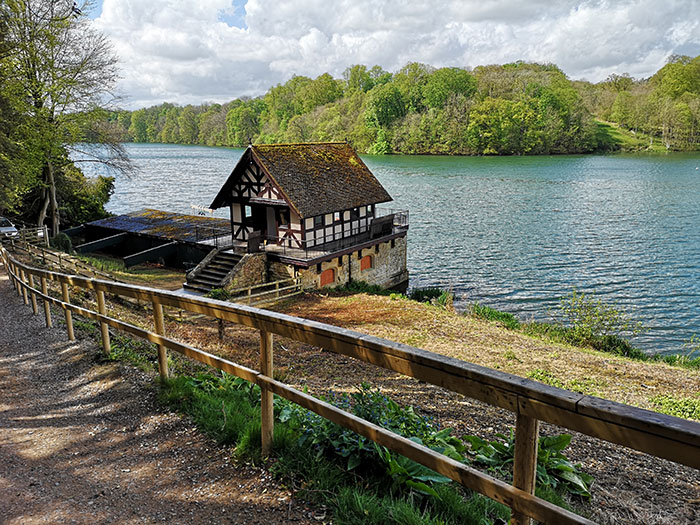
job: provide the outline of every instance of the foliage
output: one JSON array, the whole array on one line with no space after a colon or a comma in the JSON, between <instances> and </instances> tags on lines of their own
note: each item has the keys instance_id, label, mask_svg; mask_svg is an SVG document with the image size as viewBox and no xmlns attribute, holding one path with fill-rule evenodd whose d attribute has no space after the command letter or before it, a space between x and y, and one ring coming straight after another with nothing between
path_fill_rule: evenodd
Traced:
<instances>
[{"instance_id":1,"label":"foliage","mask_svg":"<svg viewBox=\"0 0 700 525\"><path fill-rule=\"evenodd\" d=\"M601 301L575 289L568 295L560 300L560 309L565 321L570 328L568 335L573 344L593 345L597 343L604 347L614 348L616 344L622 344L620 337L623 334L637 335L644 330L642 323L633 320L624 312L614 305L606 304Z\"/></svg>"},{"instance_id":2,"label":"foliage","mask_svg":"<svg viewBox=\"0 0 700 525\"><path fill-rule=\"evenodd\" d=\"M224 301L230 300L231 294L227 290L220 288L214 288L207 293L206 296L213 299Z\"/></svg>"},{"instance_id":3,"label":"foliage","mask_svg":"<svg viewBox=\"0 0 700 525\"><path fill-rule=\"evenodd\" d=\"M255 99L241 98L222 105L179 106L168 103L131 112L115 111L107 118L129 140L144 142L202 143L210 145L243 146L251 142L278 142L347 140L360 151L375 154L401 153L416 154L546 154L620 150L697 149L700 138L700 100L692 75L698 59L681 58L667 65L648 81L637 81L625 74L611 75L604 83L571 82L556 65L519 62L501 65L479 66L471 72L457 68L434 68L426 64L410 63L393 74L378 68L357 64L346 68L341 81L325 73L314 79L297 75Z\"/></svg>"},{"instance_id":4,"label":"foliage","mask_svg":"<svg viewBox=\"0 0 700 525\"><path fill-rule=\"evenodd\" d=\"M369 440L294 404L282 402L278 418L301 432L299 444L311 446L317 457L331 457L342 462L348 471L358 468L371 469L373 465L382 464L396 487L404 486L423 494L437 496L432 484L446 483L450 480L411 460L392 453ZM450 435L451 429L440 430L426 418L417 414L412 407L403 407L366 384L361 384L355 394L332 394L322 399L340 408L379 426L415 441L459 461L463 459L464 446L460 440Z\"/></svg>"},{"instance_id":5,"label":"foliage","mask_svg":"<svg viewBox=\"0 0 700 525\"><path fill-rule=\"evenodd\" d=\"M676 397L672 395L661 395L652 397L650 400L654 405L656 410L659 412L678 417L688 419L700 420L700 393L693 397Z\"/></svg>"},{"instance_id":6,"label":"foliage","mask_svg":"<svg viewBox=\"0 0 700 525\"><path fill-rule=\"evenodd\" d=\"M116 59L105 36L95 30L86 16L91 4L84 2L79 9L75 2L43 0L9 0L0 4L0 16L3 25L0 60L2 75L0 86L0 162L15 167L9 170L10 176L0 184L0 208L10 209L23 219L41 225L50 218L52 237L59 233L59 226L104 217L103 206L111 192L111 179L105 177L91 184L74 165L84 162L100 162L113 169L127 171L131 166L120 142L122 131L108 122L104 107L109 104L113 86L117 79Z\"/></svg>"},{"instance_id":7,"label":"foliage","mask_svg":"<svg viewBox=\"0 0 700 525\"><path fill-rule=\"evenodd\" d=\"M590 497L590 486L593 480L591 476L579 470L581 465L571 463L562 452L569 444L571 440L571 435L562 434L552 436L540 437L538 444L538 458L536 479L539 486L555 489L563 489L568 493L586 498ZM512 476L512 466L514 458L515 440L512 430L510 436L495 434L499 439L492 441L486 441L476 436L464 436L470 444L470 452L474 457L474 462L488 466L490 470L497 472L505 476Z\"/></svg>"},{"instance_id":8,"label":"foliage","mask_svg":"<svg viewBox=\"0 0 700 525\"><path fill-rule=\"evenodd\" d=\"M71 238L64 233L60 233L56 236L50 239L50 243L52 247L59 250L70 254L73 251Z\"/></svg>"},{"instance_id":9,"label":"foliage","mask_svg":"<svg viewBox=\"0 0 700 525\"><path fill-rule=\"evenodd\" d=\"M365 281L357 280L352 280L343 285L333 288L333 292L343 293L347 292L352 293L364 293L374 295L390 296L394 293L390 290L382 287L378 285L370 284Z\"/></svg>"},{"instance_id":10,"label":"foliage","mask_svg":"<svg viewBox=\"0 0 700 525\"><path fill-rule=\"evenodd\" d=\"M478 303L474 303L471 308L472 315L478 318L494 321L498 322L507 329L516 330L520 329L521 325L517 318L512 314L494 309L485 305L481 305Z\"/></svg>"}]
</instances>

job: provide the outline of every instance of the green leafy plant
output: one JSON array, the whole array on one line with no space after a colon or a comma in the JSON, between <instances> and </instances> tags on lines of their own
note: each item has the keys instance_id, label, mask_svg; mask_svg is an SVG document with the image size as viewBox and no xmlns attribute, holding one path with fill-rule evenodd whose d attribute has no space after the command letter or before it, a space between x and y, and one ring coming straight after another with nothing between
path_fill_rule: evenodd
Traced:
<instances>
[{"instance_id":1,"label":"green leafy plant","mask_svg":"<svg viewBox=\"0 0 700 525\"><path fill-rule=\"evenodd\" d=\"M659 395L651 398L650 400L654 405L657 411L680 418L700 420L700 393L694 397L677 397L670 395Z\"/></svg>"},{"instance_id":2,"label":"green leafy plant","mask_svg":"<svg viewBox=\"0 0 700 525\"><path fill-rule=\"evenodd\" d=\"M300 431L299 445L309 445L316 453L316 458L333 457L340 461L349 472L361 466L370 470L378 464L382 464L396 486L406 486L422 494L434 496L435 492L431 485L435 483L446 483L450 480L411 460L395 454L365 438L296 405L280 399L278 416L279 420L292 426ZM466 449L462 441L451 435L451 428L440 430L427 418L416 413L412 407L403 407L366 384L361 384L353 394L332 394L321 398L326 401L353 414L459 461L463 460Z\"/></svg>"},{"instance_id":3,"label":"green leafy plant","mask_svg":"<svg viewBox=\"0 0 700 525\"><path fill-rule=\"evenodd\" d=\"M206 295L206 297L218 300L226 301L231 297L230 293L226 290L222 288L212 288Z\"/></svg>"},{"instance_id":4,"label":"green leafy plant","mask_svg":"<svg viewBox=\"0 0 700 525\"><path fill-rule=\"evenodd\" d=\"M538 443L537 484L542 487L563 490L571 494L586 498L590 498L590 486L593 480L592 476L580 471L581 464L572 464L562 452L569 444L571 440L571 435L562 434L553 436L541 437ZM512 464L514 459L515 443L514 434L511 430L510 436L496 434L499 440L487 441L473 435L464 437L470 444L474 462L487 466L492 471L497 472L504 476L512 477Z\"/></svg>"}]
</instances>

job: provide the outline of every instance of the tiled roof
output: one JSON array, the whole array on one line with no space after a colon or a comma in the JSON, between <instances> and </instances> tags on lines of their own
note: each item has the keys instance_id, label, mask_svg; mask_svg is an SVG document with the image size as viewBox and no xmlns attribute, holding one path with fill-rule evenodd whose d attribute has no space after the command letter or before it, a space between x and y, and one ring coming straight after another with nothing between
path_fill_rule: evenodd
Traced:
<instances>
[{"instance_id":1,"label":"tiled roof","mask_svg":"<svg viewBox=\"0 0 700 525\"><path fill-rule=\"evenodd\" d=\"M259 165L282 191L290 205L304 218L367 205L390 201L391 197L359 157L351 146L343 142L320 143L259 145L252 145L243 156L212 204L212 209L227 205L230 201L230 186L241 175L238 167L249 162L249 156Z\"/></svg>"}]
</instances>

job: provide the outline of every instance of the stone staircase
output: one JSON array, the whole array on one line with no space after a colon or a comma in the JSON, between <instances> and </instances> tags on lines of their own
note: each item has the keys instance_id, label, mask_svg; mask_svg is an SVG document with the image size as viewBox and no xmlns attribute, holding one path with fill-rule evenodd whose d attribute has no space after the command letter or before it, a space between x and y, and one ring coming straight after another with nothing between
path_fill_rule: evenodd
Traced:
<instances>
[{"instance_id":1,"label":"stone staircase","mask_svg":"<svg viewBox=\"0 0 700 525\"><path fill-rule=\"evenodd\" d=\"M215 288L223 288L224 280L242 258L242 255L237 254L230 251L220 251L207 263L203 267L199 268L197 273L187 277L187 281L183 285L184 288L190 290L206 294Z\"/></svg>"}]
</instances>

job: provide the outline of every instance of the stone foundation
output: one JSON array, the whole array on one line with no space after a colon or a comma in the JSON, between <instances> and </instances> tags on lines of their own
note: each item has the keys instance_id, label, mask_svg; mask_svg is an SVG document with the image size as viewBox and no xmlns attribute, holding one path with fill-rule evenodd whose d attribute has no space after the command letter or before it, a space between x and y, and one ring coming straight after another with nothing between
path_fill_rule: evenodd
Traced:
<instances>
[{"instance_id":1,"label":"stone foundation","mask_svg":"<svg viewBox=\"0 0 700 525\"><path fill-rule=\"evenodd\" d=\"M306 289L317 289L322 287L322 280L327 281L323 286L340 286L347 284L350 280L361 281L387 288L392 288L400 285L408 280L407 261L407 242L405 236L389 241L380 243L374 246L357 251L319 263L307 269L299 268L295 270L294 266L276 262L269 263L270 280L275 280L296 277L300 278L302 287Z\"/></svg>"}]
</instances>

